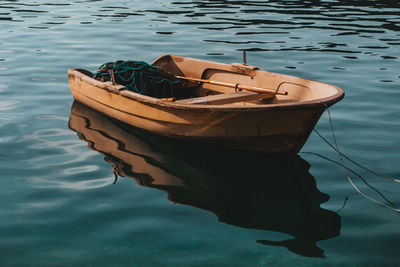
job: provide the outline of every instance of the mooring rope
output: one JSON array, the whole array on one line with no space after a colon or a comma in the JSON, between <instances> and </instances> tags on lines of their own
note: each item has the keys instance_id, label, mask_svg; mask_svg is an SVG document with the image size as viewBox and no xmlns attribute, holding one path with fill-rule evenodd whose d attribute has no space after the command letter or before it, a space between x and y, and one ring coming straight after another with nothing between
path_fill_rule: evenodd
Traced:
<instances>
[{"instance_id":1,"label":"mooring rope","mask_svg":"<svg viewBox=\"0 0 400 267\"><path fill-rule=\"evenodd\" d=\"M388 201L386 197L382 197L392 205L393 206L390 206L384 203L369 196L361 191L355 184L351 178L348 172L350 169L345 166L344 163L343 157L344 157L353 163L362 168L368 171L381 177L399 182L399 181L400 180L387 177L369 169L354 161L350 159L342 153L339 149L336 138L334 130L333 123L330 112L327 106L325 105L328 114L331 130L333 139L335 146L334 146L328 141L319 134L318 131L314 129L315 132L328 144L337 152L339 156L340 162L337 162L343 167L346 176L351 185L354 187L358 194L359 194L367 199L385 207L396 212L400 214L400 209L397 208L392 202ZM380 191L374 190L378 193Z\"/></svg>"},{"instance_id":2,"label":"mooring rope","mask_svg":"<svg viewBox=\"0 0 400 267\"><path fill-rule=\"evenodd\" d=\"M395 178L388 177L382 174L376 172L368 168L353 160L345 154L340 151L339 151L328 141L315 129L313 131L326 143L339 153L342 156L354 164L363 169L375 175L385 179L390 180L397 182L400 182L400 180Z\"/></svg>"},{"instance_id":3,"label":"mooring rope","mask_svg":"<svg viewBox=\"0 0 400 267\"><path fill-rule=\"evenodd\" d=\"M345 168L350 172L357 176L358 177L369 187L382 197L385 201L391 205L391 206L396 207L394 203L389 200L384 194L370 184L358 173L350 168L346 166L344 166L339 162L322 155L317 153L311 152L299 152L303 154L308 154L317 156L321 158L334 163Z\"/></svg>"}]
</instances>

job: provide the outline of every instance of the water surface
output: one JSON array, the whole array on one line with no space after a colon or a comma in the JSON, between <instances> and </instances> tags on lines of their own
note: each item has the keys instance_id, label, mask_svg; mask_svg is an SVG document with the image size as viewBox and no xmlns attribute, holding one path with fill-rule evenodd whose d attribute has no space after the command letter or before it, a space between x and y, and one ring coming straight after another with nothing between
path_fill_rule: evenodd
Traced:
<instances>
[{"instance_id":1,"label":"water surface","mask_svg":"<svg viewBox=\"0 0 400 267\"><path fill-rule=\"evenodd\" d=\"M291 160L278 160L206 147L187 146L137 132L73 101L67 82L67 69L73 67L85 68L93 71L102 63L119 59L151 61L161 55L170 53L226 63L241 62L241 50L248 50L248 63L267 70L332 83L344 89L347 97L330 109L340 150L367 167L393 178L400 177L400 119L399 112L400 86L400 6L389 1L60 1L40 1L0 1L0 201L0 262L2 266L134 265L155 266L289 266L396 265L399 259L397 248L400 244L399 218L398 214L359 195L346 178L343 168L316 155L303 153ZM351 178L359 189L389 206L400 205L399 183L377 177L346 161L345 163L364 178L368 185L351 172ZM301 152L317 153L338 161L338 154L313 133ZM315 128L331 141L331 129L326 113Z\"/></svg>"}]
</instances>

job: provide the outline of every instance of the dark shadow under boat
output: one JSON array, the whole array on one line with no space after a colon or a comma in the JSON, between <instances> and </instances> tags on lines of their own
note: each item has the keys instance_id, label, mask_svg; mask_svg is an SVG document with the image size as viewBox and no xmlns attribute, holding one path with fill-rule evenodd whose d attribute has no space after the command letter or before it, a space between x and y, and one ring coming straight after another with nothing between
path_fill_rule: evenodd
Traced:
<instances>
[{"instance_id":1,"label":"dark shadow under boat","mask_svg":"<svg viewBox=\"0 0 400 267\"><path fill-rule=\"evenodd\" d=\"M153 135L131 127L104 115L78 102L74 102L71 109L69 127L78 134L79 138L87 142L91 148L105 155L106 161L110 162L117 176L133 178L140 185L166 191L170 201L203 209L215 213L222 222L241 227L261 230L276 231L292 235L293 239L281 241L258 240L259 244L283 246L300 255L312 257L324 257L324 251L318 247L315 242L339 236L340 232L340 216L335 212L323 209L319 206L328 200L329 196L319 191L314 178L309 172L310 165L298 156L287 159L274 159L259 155L220 149L197 144L191 144Z\"/></svg>"}]
</instances>

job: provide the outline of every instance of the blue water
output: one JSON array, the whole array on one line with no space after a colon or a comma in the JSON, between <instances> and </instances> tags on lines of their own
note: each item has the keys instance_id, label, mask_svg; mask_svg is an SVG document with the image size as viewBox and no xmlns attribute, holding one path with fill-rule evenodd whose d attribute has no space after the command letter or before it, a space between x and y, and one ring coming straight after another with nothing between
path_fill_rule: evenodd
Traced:
<instances>
[{"instance_id":1,"label":"blue water","mask_svg":"<svg viewBox=\"0 0 400 267\"><path fill-rule=\"evenodd\" d=\"M247 62L267 70L332 83L344 89L346 97L330 109L340 150L366 167L393 178L400 178L400 17L400 5L387 1L128 1L11 1L0 1L0 266L391 266L398 264L400 239L399 214L358 194L346 177L342 167L313 154L300 153L298 158L287 160L269 159L250 154L234 153L212 148L186 146L134 131L73 102L67 80L67 68L78 67L93 71L102 63L120 59L151 61L161 55L170 53L226 63L240 62L243 48L248 50ZM345 160L346 165L361 175L369 186L351 172L352 181L362 192L392 207L400 204L400 184L373 175ZM302 150L339 161L338 154L313 133ZM329 120L326 113L315 128L332 142ZM93 123L74 130L68 128L69 119ZM114 144L114 152L123 152L123 157L100 147L98 141ZM104 122L104 128L92 128L100 121ZM72 111L87 115L74 117ZM117 145L130 143L124 150ZM115 183L114 170L120 176Z\"/></svg>"}]
</instances>

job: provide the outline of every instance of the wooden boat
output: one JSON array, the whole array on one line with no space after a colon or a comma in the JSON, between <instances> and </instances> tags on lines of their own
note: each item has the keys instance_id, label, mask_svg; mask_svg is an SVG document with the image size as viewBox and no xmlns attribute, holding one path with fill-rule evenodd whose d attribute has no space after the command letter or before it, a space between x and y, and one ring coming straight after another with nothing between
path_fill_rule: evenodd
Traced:
<instances>
[{"instance_id":1,"label":"wooden boat","mask_svg":"<svg viewBox=\"0 0 400 267\"><path fill-rule=\"evenodd\" d=\"M70 69L68 73L69 82L72 94L75 99L105 114L138 128L160 135L182 139L215 144L234 149L259 152L272 155L290 155L297 154L304 144L325 109L343 98L344 92L338 87L320 82L264 71L256 67L245 64L225 64L173 55L165 55L155 60L152 64L176 76L189 77L203 82L189 82L189 86L196 86L195 97L173 101L147 96L127 90L121 85L95 80L89 71L81 69ZM244 90L238 91L241 87L258 89L263 88L270 89L260 92ZM234 84L233 88L226 85Z\"/></svg>"}]
</instances>

